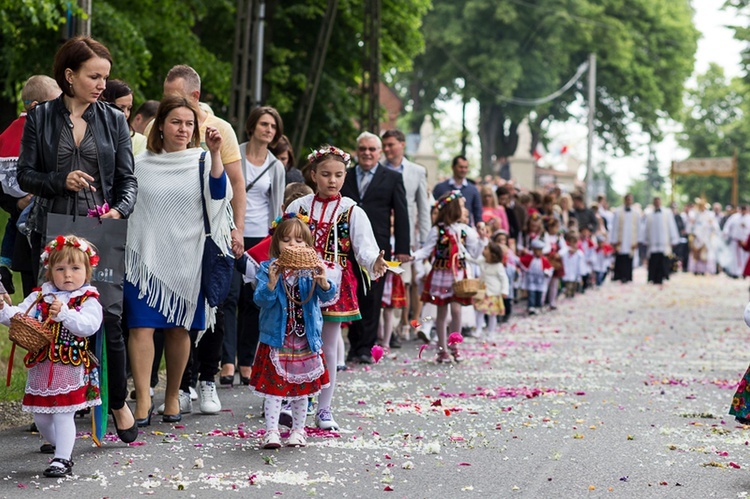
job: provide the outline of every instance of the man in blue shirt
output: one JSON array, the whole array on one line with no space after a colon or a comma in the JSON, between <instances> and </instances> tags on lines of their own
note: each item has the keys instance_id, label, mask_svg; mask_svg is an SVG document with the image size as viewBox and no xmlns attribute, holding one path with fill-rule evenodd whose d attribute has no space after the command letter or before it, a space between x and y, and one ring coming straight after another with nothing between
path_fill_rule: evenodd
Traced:
<instances>
[{"instance_id":1,"label":"man in blue shirt","mask_svg":"<svg viewBox=\"0 0 750 499\"><path fill-rule=\"evenodd\" d=\"M467 157L460 155L453 158L452 164L453 177L436 185L433 190L433 195L436 200L444 194L453 190L460 190L465 200L465 205L469 212L470 216L471 225L479 227L483 226L482 217L482 206L479 192L475 185L466 178L468 174L469 168Z\"/></svg>"}]
</instances>

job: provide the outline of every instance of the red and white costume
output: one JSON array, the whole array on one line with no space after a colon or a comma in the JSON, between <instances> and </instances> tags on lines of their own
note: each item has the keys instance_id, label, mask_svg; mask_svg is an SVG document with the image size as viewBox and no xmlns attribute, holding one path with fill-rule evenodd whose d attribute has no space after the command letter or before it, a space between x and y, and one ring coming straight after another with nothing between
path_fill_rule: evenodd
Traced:
<instances>
[{"instance_id":1,"label":"red and white costume","mask_svg":"<svg viewBox=\"0 0 750 499\"><path fill-rule=\"evenodd\" d=\"M89 352L89 338L99 330L102 323L102 308L98 300L99 295L95 287L86 285L74 291L60 291L52 283L46 282L41 289L36 290L17 306L5 305L0 311L0 324L9 325L11 317L18 313L24 313L42 294L42 300L29 314L41 322L47 319L49 307L56 298L65 304L53 322L54 338L53 344L34 354L28 353L24 359L25 366L29 368L23 404L23 411L35 413L70 413L93 406L101 405L98 370L94 358Z\"/></svg>"},{"instance_id":2,"label":"red and white costume","mask_svg":"<svg viewBox=\"0 0 750 499\"><path fill-rule=\"evenodd\" d=\"M380 277L374 273L374 265L380 253L369 219L363 210L357 206L355 201L347 197L338 196L325 199L311 194L296 200L286 208L286 213L300 213L310 217L310 228L314 238L316 250L323 261L341 270L341 281L335 283L340 291L340 297L335 304L322 308L324 321L333 322L347 322L360 319L357 297L357 282L352 266L355 262L364 267L373 279Z\"/></svg>"},{"instance_id":3,"label":"red and white costume","mask_svg":"<svg viewBox=\"0 0 750 499\"><path fill-rule=\"evenodd\" d=\"M554 270L552 266L545 256L536 257L532 254L525 254L520 256L520 263L523 274L524 289L531 291L537 291L542 292L546 291L548 283L547 278L551 276Z\"/></svg>"}]
</instances>

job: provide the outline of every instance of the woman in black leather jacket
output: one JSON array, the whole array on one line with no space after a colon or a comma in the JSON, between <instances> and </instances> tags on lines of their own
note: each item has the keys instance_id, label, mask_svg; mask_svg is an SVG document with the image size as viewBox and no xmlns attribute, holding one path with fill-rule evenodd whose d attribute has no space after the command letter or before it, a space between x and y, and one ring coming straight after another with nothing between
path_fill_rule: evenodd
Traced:
<instances>
[{"instance_id":1,"label":"woman in black leather jacket","mask_svg":"<svg viewBox=\"0 0 750 499\"><path fill-rule=\"evenodd\" d=\"M137 189L129 128L123 113L119 109L98 100L106 85L112 62L110 53L104 45L88 37L77 37L69 40L57 51L54 63L54 76L63 93L59 98L37 105L27 116L18 164L18 181L22 189L35 195L36 205L30 217L32 255L39 255L46 228L46 213L68 213L72 206L82 217L87 215L86 199L77 192L86 189L98 205L109 204L110 210L103 218L125 218L131 213L136 199ZM125 402L127 393L126 354L120 318L105 311L104 324L107 334L109 401L118 435L125 442L135 441L138 433L133 414ZM34 274L38 275L39 258L32 258Z\"/></svg>"}]
</instances>

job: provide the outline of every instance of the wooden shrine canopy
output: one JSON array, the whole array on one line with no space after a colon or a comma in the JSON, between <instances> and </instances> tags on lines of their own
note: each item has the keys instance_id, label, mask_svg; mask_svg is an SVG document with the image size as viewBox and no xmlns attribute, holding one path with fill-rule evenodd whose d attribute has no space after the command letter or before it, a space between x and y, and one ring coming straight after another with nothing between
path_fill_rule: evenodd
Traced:
<instances>
[{"instance_id":1,"label":"wooden shrine canopy","mask_svg":"<svg viewBox=\"0 0 750 499\"><path fill-rule=\"evenodd\" d=\"M673 161L671 170L672 192L674 193L675 178L678 176L686 176L690 175L701 176L715 176L727 178L732 178L731 204L736 207L738 204L738 177L737 156L736 152L733 157L711 158L692 158L682 161Z\"/></svg>"}]
</instances>

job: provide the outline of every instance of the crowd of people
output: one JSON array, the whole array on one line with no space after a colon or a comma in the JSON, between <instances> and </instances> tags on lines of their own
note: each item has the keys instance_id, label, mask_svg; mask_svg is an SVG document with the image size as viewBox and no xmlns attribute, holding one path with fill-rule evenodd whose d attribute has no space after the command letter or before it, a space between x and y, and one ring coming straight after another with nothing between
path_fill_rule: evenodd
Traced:
<instances>
[{"instance_id":1,"label":"crowd of people","mask_svg":"<svg viewBox=\"0 0 750 499\"><path fill-rule=\"evenodd\" d=\"M132 114L133 93L126 82L108 79L114 63L106 47L91 38L79 37L67 41L54 57L53 78L37 74L26 82L22 94L26 111L0 137L0 179L4 209L11 215L0 248L0 281L13 294L12 270L21 274L25 300L14 307L5 292L0 323L27 309L39 320L56 325L52 346L27 354L28 380L23 404L46 440L40 451L55 454L44 475L52 477L71 475L76 411L100 405L100 367L89 354L89 337L106 332L108 403L119 439L132 443L158 412L165 423L178 423L198 399L201 413L216 414L222 410L217 385L245 385L264 398L265 449L281 446L279 424L291 427L288 446L304 446L307 414L321 430L339 429L334 418L336 375L353 363L370 364L414 333L426 343L435 343L437 363L461 362L460 331L479 337L496 335L499 325L512 319L515 304L525 301L528 316L557 310L561 291L567 299L601 285L613 268L613 279L627 284L641 260L648 260L648 280L660 286L676 265L697 273L714 273L719 266L735 277L745 273L750 231L747 208L720 220L700 202L680 213L662 208L659 197L642 212L628 194L619 208L611 212L604 197L587 207L583 192L564 193L559 187L527 191L497 177L475 182L469 179L470 163L464 155L453 158L451 177L428 189L426 169L405 158L406 135L394 128L380 135L364 132L357 139L356 160L335 145L318 146L299 170L279 113L270 105L252 109L245 125L247 141L240 143L231 126L201 102L201 78L191 66L175 65L165 77L162 100L145 102ZM129 221L124 259L123 314L104 299L91 280L100 249L74 234L49 235L49 214L92 215ZM208 233L236 263L227 295L217 307L209 306L202 283L204 243ZM167 361L164 403L156 409L153 398L163 351ZM127 405L127 381L132 374L134 411ZM717 260L721 228L729 243ZM288 262L309 261L311 251L315 263L299 269Z\"/></svg>"}]
</instances>

